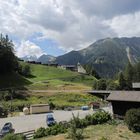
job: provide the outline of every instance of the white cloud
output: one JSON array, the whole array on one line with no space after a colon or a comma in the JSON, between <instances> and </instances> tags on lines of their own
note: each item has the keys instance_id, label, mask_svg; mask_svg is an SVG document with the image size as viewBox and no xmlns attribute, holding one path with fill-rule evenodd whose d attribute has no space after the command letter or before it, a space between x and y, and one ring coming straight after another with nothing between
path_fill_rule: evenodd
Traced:
<instances>
[{"instance_id":1,"label":"white cloud","mask_svg":"<svg viewBox=\"0 0 140 140\"><path fill-rule=\"evenodd\" d=\"M38 57L42 55L43 53L40 47L33 43L34 42L26 41L21 41L20 47L17 48L17 52L16 53L18 56L22 58L22 57L27 56L37 56Z\"/></svg>"},{"instance_id":2,"label":"white cloud","mask_svg":"<svg viewBox=\"0 0 140 140\"><path fill-rule=\"evenodd\" d=\"M140 19L140 12L135 12L137 13L131 14L123 15L115 17L113 19L105 21L106 24L112 28L112 30L113 30L120 36L130 36L128 37L135 36L140 36L140 25L139 27Z\"/></svg>"},{"instance_id":3,"label":"white cloud","mask_svg":"<svg viewBox=\"0 0 140 140\"><path fill-rule=\"evenodd\" d=\"M140 0L116 0L118 1L112 0L100 0L96 1L92 0L35 0L0 0L0 30L2 33L6 33L17 36L21 40L29 40L29 38L36 33L40 33L42 34L41 38L48 38L55 41L60 46L57 46L67 51L80 49L85 47L94 41L101 38L119 36L139 36L140 31L139 27L140 15L139 13L140 9L139 4L140 6ZM22 45L17 49L18 53ZM22 51L17 55L21 55L23 53ZM24 48L23 46L21 50ZM23 44L23 42L20 43Z\"/></svg>"}]
</instances>

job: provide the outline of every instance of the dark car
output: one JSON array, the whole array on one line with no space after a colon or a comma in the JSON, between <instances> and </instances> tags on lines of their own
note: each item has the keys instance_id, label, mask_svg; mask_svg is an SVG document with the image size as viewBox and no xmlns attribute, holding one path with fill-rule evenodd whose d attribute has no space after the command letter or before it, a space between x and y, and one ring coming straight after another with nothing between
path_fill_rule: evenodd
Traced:
<instances>
[{"instance_id":1,"label":"dark car","mask_svg":"<svg viewBox=\"0 0 140 140\"><path fill-rule=\"evenodd\" d=\"M46 122L48 126L52 126L52 125L56 124L56 122L52 114L47 114L46 118Z\"/></svg>"},{"instance_id":2,"label":"dark car","mask_svg":"<svg viewBox=\"0 0 140 140\"><path fill-rule=\"evenodd\" d=\"M14 133L14 130L11 122L8 122L7 124L6 122L2 128L0 133L1 137L9 133Z\"/></svg>"}]
</instances>

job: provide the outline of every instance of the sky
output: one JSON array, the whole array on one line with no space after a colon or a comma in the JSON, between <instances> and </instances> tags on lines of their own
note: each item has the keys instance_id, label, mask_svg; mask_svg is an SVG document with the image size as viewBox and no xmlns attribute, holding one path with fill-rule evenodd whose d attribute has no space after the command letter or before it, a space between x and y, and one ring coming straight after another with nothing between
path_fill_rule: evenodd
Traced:
<instances>
[{"instance_id":1,"label":"sky","mask_svg":"<svg viewBox=\"0 0 140 140\"><path fill-rule=\"evenodd\" d=\"M15 47L14 47L16 55L19 57L30 56L36 55L38 57L44 54L49 54L54 56L58 56L73 50L79 50L84 48L88 46L92 43L99 39L110 37L127 37L140 36L140 0L0 0L0 31L3 35L8 34L9 38L13 40Z\"/></svg>"}]
</instances>

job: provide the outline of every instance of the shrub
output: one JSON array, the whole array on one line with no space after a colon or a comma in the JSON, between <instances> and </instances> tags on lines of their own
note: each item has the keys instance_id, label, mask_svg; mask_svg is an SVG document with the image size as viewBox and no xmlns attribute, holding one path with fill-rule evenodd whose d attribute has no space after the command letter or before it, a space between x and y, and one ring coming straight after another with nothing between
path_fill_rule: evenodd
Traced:
<instances>
[{"instance_id":1,"label":"shrub","mask_svg":"<svg viewBox=\"0 0 140 140\"><path fill-rule=\"evenodd\" d=\"M20 68L19 73L22 74L24 76L28 76L26 77L31 76L31 72L30 67L29 65L23 65L25 66L20 66L19 70Z\"/></svg>"},{"instance_id":2,"label":"shrub","mask_svg":"<svg viewBox=\"0 0 140 140\"><path fill-rule=\"evenodd\" d=\"M74 123L77 129L78 128L83 128L87 126L87 124L88 124L86 119L81 119L79 118L79 114L76 116L75 117L73 113L73 117L70 122L72 125Z\"/></svg>"},{"instance_id":3,"label":"shrub","mask_svg":"<svg viewBox=\"0 0 140 140\"><path fill-rule=\"evenodd\" d=\"M34 137L34 138L38 138L51 135L56 135L60 133L65 133L68 129L68 134L69 138L71 138L73 140L83 140L84 136L83 138L83 128L84 128L89 125L96 124L101 124L106 122L110 120L111 120L111 118L110 114L104 111L99 111L92 115L87 115L84 119L80 119L79 116L80 115L74 116L74 115L73 113L73 118L71 119L69 123L65 122L62 122L58 124L56 124L52 126L45 129L46 128L40 128L35 132Z\"/></svg>"},{"instance_id":4,"label":"shrub","mask_svg":"<svg viewBox=\"0 0 140 140\"><path fill-rule=\"evenodd\" d=\"M34 138L40 138L46 136L52 135L56 135L60 133L64 133L67 132L67 128L66 128L62 125L60 124L56 124L56 125L46 128L47 129L40 127L42 128L39 128L36 132L35 131Z\"/></svg>"},{"instance_id":5,"label":"shrub","mask_svg":"<svg viewBox=\"0 0 140 140\"><path fill-rule=\"evenodd\" d=\"M51 131L50 135L55 135L59 133L65 133L67 131L67 127L66 129L63 125L59 124L57 124L49 128L46 129L51 129L51 130L50 133Z\"/></svg>"},{"instance_id":6,"label":"shrub","mask_svg":"<svg viewBox=\"0 0 140 140\"><path fill-rule=\"evenodd\" d=\"M87 125L91 125L92 123L92 115L86 115L85 119L87 123Z\"/></svg>"},{"instance_id":7,"label":"shrub","mask_svg":"<svg viewBox=\"0 0 140 140\"><path fill-rule=\"evenodd\" d=\"M46 129L42 127L41 127L38 129L37 130L34 135L34 138L40 138L46 135Z\"/></svg>"},{"instance_id":8,"label":"shrub","mask_svg":"<svg viewBox=\"0 0 140 140\"><path fill-rule=\"evenodd\" d=\"M49 105L51 110L52 110L56 107L54 103L52 102L50 102Z\"/></svg>"},{"instance_id":9,"label":"shrub","mask_svg":"<svg viewBox=\"0 0 140 140\"><path fill-rule=\"evenodd\" d=\"M131 109L127 111L125 117L125 121L128 126L128 128L134 132L140 132L140 108L136 109Z\"/></svg>"},{"instance_id":10,"label":"shrub","mask_svg":"<svg viewBox=\"0 0 140 140\"><path fill-rule=\"evenodd\" d=\"M68 131L68 138L71 138L73 140L83 140L84 139L83 134L83 129L79 129L81 124L79 125L78 126L78 121L80 124L80 120L78 116L76 118L73 114L73 119L72 119L70 127Z\"/></svg>"},{"instance_id":11,"label":"shrub","mask_svg":"<svg viewBox=\"0 0 140 140\"><path fill-rule=\"evenodd\" d=\"M107 86L106 80L104 79L100 79L97 83L97 90L106 90Z\"/></svg>"},{"instance_id":12,"label":"shrub","mask_svg":"<svg viewBox=\"0 0 140 140\"><path fill-rule=\"evenodd\" d=\"M3 136L5 137L1 139L3 140L24 140L24 136L22 135L17 135L10 133L5 136Z\"/></svg>"},{"instance_id":13,"label":"shrub","mask_svg":"<svg viewBox=\"0 0 140 140\"><path fill-rule=\"evenodd\" d=\"M0 106L0 118L3 117L1 118L6 117L7 117L8 113L7 109L4 108Z\"/></svg>"},{"instance_id":14,"label":"shrub","mask_svg":"<svg viewBox=\"0 0 140 140\"><path fill-rule=\"evenodd\" d=\"M121 120L112 119L108 121L108 124L111 125L117 125L125 123L123 122L125 121Z\"/></svg>"},{"instance_id":15,"label":"shrub","mask_svg":"<svg viewBox=\"0 0 140 140\"><path fill-rule=\"evenodd\" d=\"M100 124L105 123L110 120L111 120L111 117L109 113L104 111L98 111L100 112L96 112L96 113L92 115L92 119L93 125L95 123L96 124Z\"/></svg>"},{"instance_id":16,"label":"shrub","mask_svg":"<svg viewBox=\"0 0 140 140\"><path fill-rule=\"evenodd\" d=\"M119 89L119 85L112 80L109 80L107 83L107 90L118 90Z\"/></svg>"}]
</instances>

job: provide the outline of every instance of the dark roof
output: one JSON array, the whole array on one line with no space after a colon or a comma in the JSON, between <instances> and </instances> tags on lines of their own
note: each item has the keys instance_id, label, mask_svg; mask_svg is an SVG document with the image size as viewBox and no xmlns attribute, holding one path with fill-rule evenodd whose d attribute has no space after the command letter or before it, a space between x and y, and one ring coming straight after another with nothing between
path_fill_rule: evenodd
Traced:
<instances>
[{"instance_id":1,"label":"dark roof","mask_svg":"<svg viewBox=\"0 0 140 140\"><path fill-rule=\"evenodd\" d=\"M105 90L95 90L91 91L87 91L88 93L95 94L110 94L112 91L107 90L109 91Z\"/></svg>"},{"instance_id":2,"label":"dark roof","mask_svg":"<svg viewBox=\"0 0 140 140\"><path fill-rule=\"evenodd\" d=\"M66 68L75 67L77 66L74 65L65 65Z\"/></svg>"},{"instance_id":3,"label":"dark roof","mask_svg":"<svg viewBox=\"0 0 140 140\"><path fill-rule=\"evenodd\" d=\"M140 102L140 91L114 91L108 96L107 100L110 101L125 101L136 102Z\"/></svg>"},{"instance_id":4,"label":"dark roof","mask_svg":"<svg viewBox=\"0 0 140 140\"><path fill-rule=\"evenodd\" d=\"M45 106L49 106L49 104L34 104L30 106L33 107L40 107Z\"/></svg>"},{"instance_id":5,"label":"dark roof","mask_svg":"<svg viewBox=\"0 0 140 140\"><path fill-rule=\"evenodd\" d=\"M140 83L132 83L132 87L135 88L140 88Z\"/></svg>"}]
</instances>

